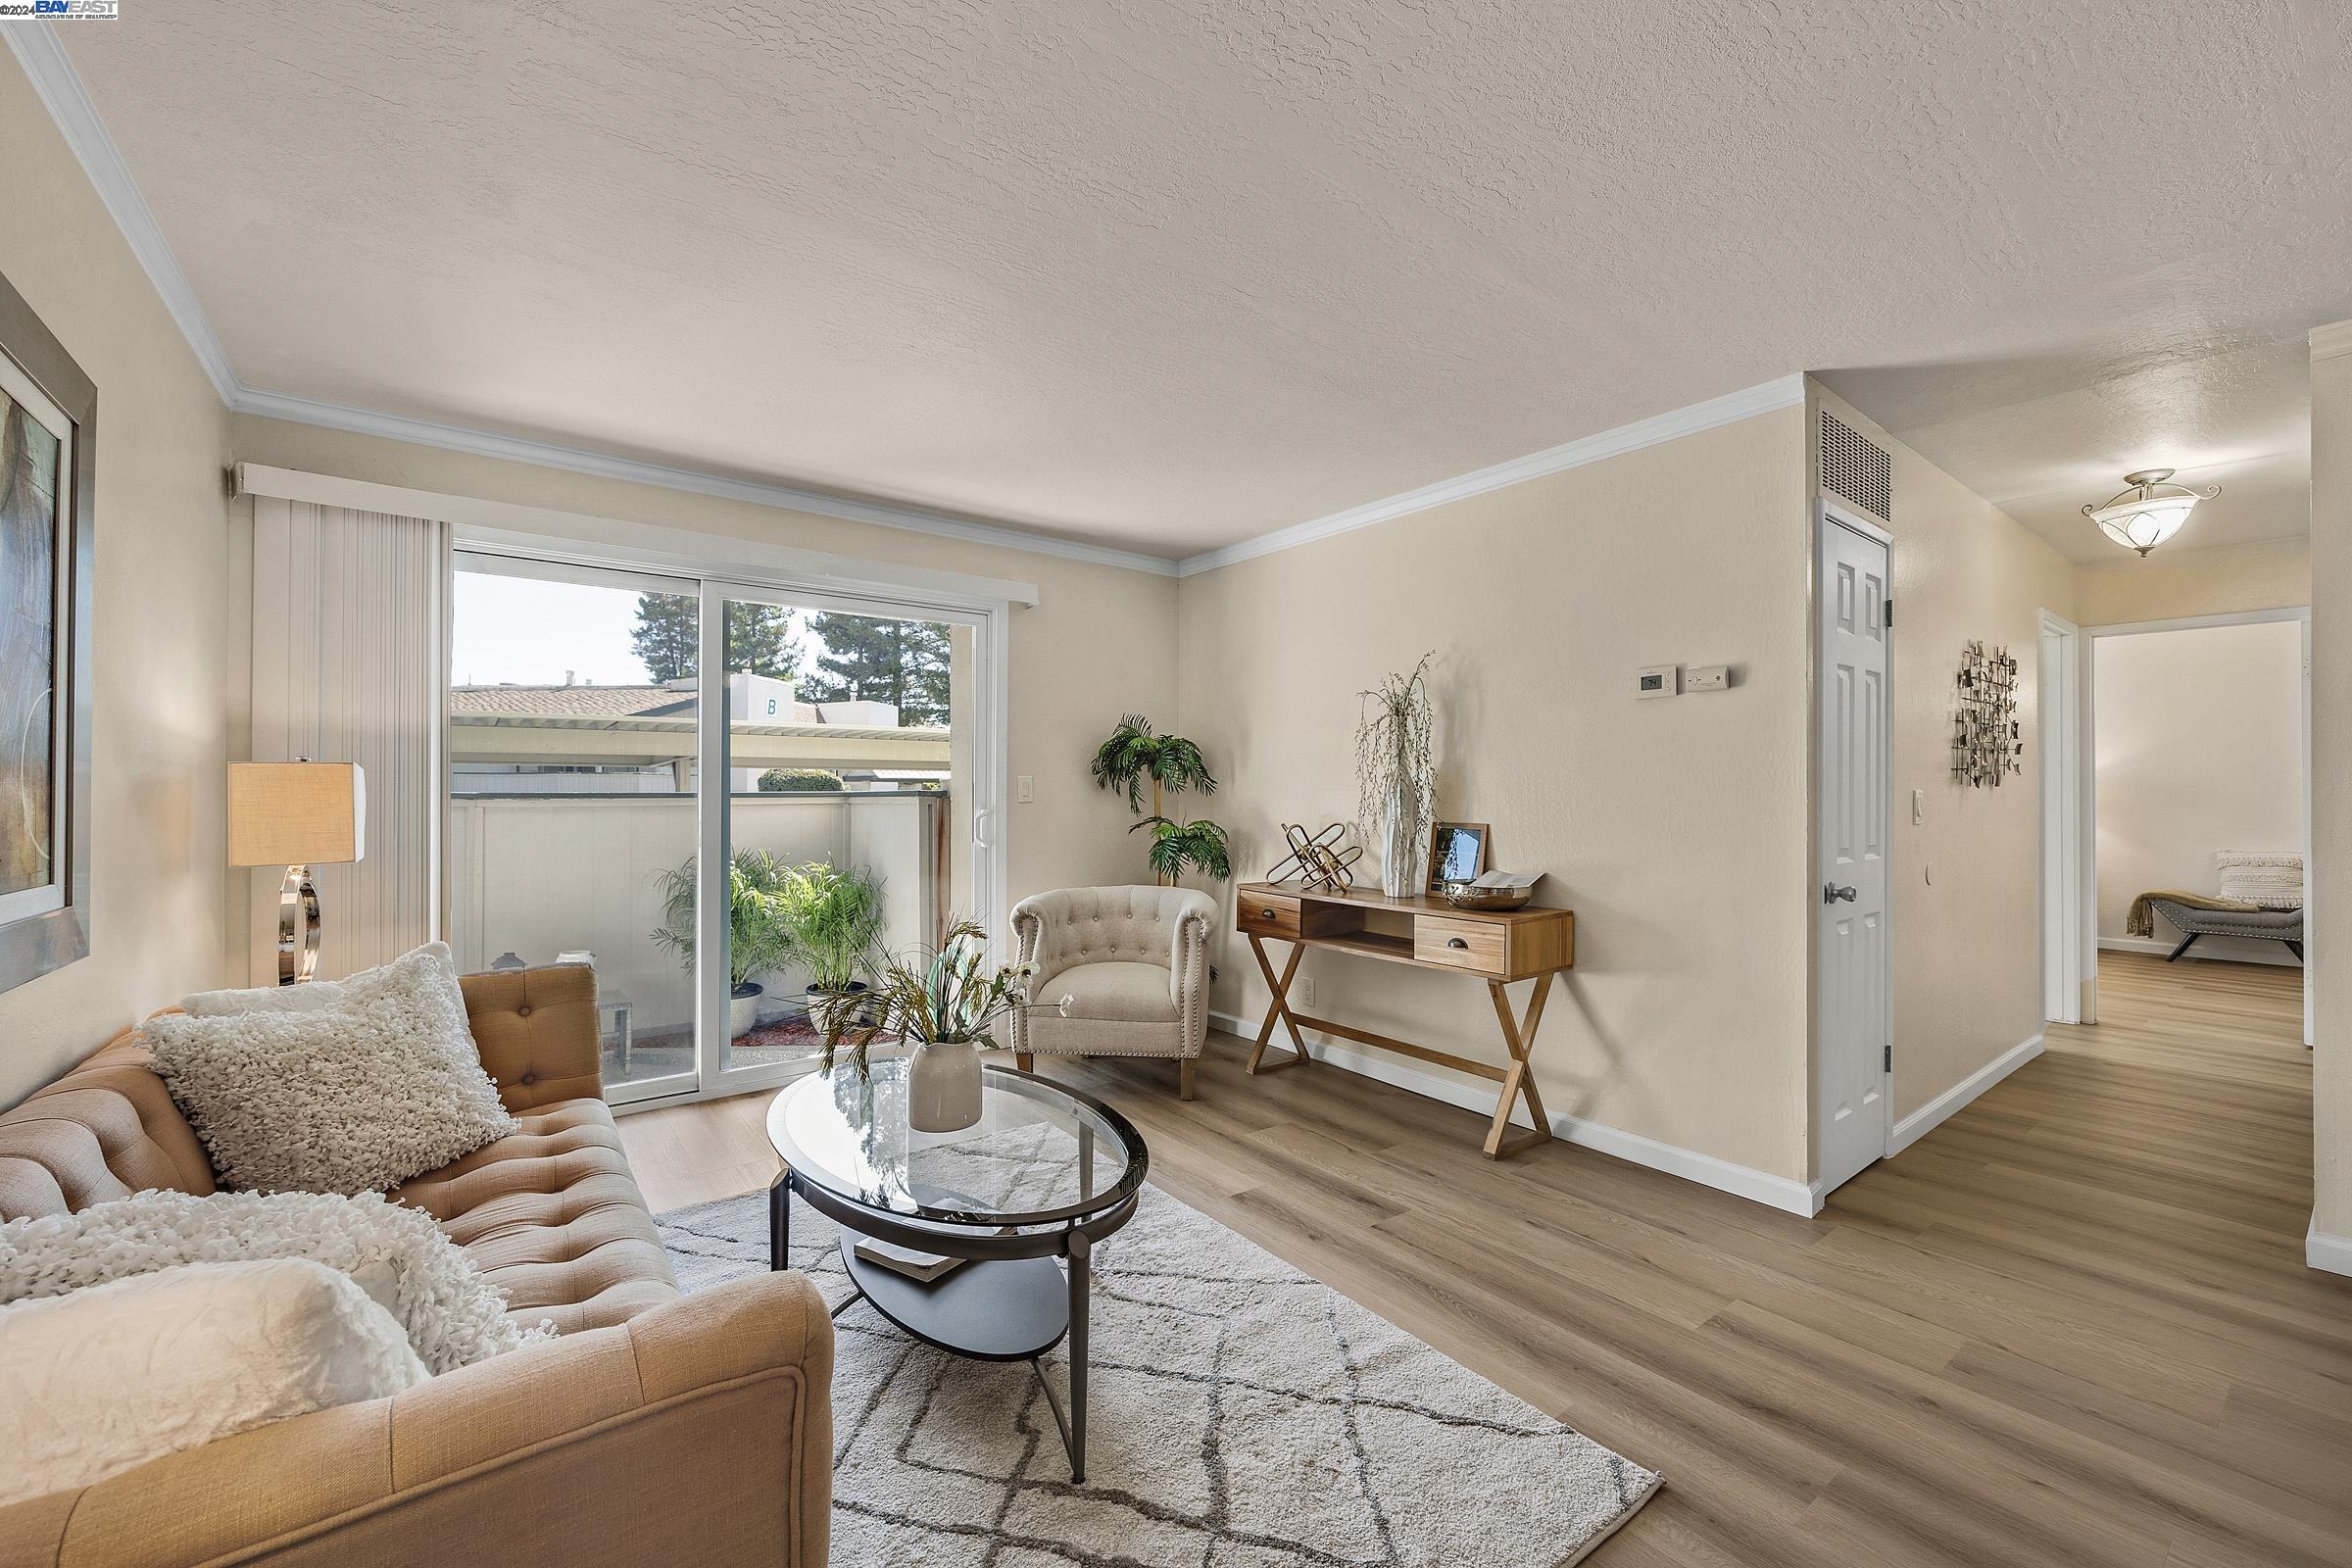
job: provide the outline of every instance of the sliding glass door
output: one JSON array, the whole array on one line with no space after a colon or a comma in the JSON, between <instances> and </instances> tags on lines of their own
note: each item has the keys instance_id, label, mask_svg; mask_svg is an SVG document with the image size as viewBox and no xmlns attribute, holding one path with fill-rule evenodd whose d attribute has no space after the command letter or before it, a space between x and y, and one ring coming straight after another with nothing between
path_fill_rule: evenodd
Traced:
<instances>
[{"instance_id":1,"label":"sliding glass door","mask_svg":"<svg viewBox=\"0 0 2352 1568\"><path fill-rule=\"evenodd\" d=\"M505 551L466 550L457 557L449 712L449 932L464 969L572 961L597 967L606 1088L614 1102L731 1093L777 1084L815 1059L810 993L858 983L862 953L931 944L957 915L982 915L999 882L989 836L995 746L985 677L993 641L986 610L879 600L825 588L660 573Z\"/></svg>"}]
</instances>

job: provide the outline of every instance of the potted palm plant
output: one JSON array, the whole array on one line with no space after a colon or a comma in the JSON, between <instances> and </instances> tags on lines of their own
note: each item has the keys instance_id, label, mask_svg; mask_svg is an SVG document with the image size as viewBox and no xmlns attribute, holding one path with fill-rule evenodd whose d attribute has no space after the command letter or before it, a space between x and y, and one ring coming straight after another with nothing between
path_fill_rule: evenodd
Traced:
<instances>
[{"instance_id":1,"label":"potted palm plant","mask_svg":"<svg viewBox=\"0 0 2352 1568\"><path fill-rule=\"evenodd\" d=\"M984 927L968 918L952 925L937 948L892 954L870 949L859 960L869 988L856 999L846 992L812 1000L812 1011L822 1031L828 1066L845 1043L860 1056L878 1039L898 1039L915 1047L907 1071L908 1126L922 1132L951 1132L974 1125L981 1115L981 1046L991 1043L996 1020L1027 1004L1027 987L1037 971L1034 964L990 965Z\"/></svg>"},{"instance_id":2,"label":"potted palm plant","mask_svg":"<svg viewBox=\"0 0 2352 1568\"><path fill-rule=\"evenodd\" d=\"M821 860L788 868L781 893L780 913L792 957L808 969L812 1009L822 998L863 991L867 985L858 974L860 959L881 935L885 918L880 885L865 868L839 869Z\"/></svg>"},{"instance_id":3,"label":"potted palm plant","mask_svg":"<svg viewBox=\"0 0 2352 1568\"><path fill-rule=\"evenodd\" d=\"M751 977L779 968L792 955L783 913L783 895L792 867L761 849L737 850L728 866L729 1036L739 1037L755 1027L763 987ZM657 943L677 954L690 973L696 956L697 862L692 858L660 874L665 920L652 935Z\"/></svg>"},{"instance_id":4,"label":"potted palm plant","mask_svg":"<svg viewBox=\"0 0 2352 1568\"><path fill-rule=\"evenodd\" d=\"M1133 811L1142 813L1144 790L1149 787L1152 812L1129 829L1151 831L1147 859L1160 885L1175 885L1189 867L1222 881L1232 874L1226 830L1206 817L1182 822L1164 813L1164 794L1191 791L1212 795L1218 786L1197 745L1185 737L1159 734L1143 714L1125 714L1108 738L1100 746L1089 769L1099 788L1124 793Z\"/></svg>"}]
</instances>

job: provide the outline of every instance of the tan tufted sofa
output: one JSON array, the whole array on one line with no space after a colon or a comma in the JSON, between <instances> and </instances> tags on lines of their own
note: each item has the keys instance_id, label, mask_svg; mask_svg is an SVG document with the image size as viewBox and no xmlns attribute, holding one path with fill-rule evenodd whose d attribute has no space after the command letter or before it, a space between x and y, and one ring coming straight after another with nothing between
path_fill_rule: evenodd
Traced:
<instances>
[{"instance_id":1,"label":"tan tufted sofa","mask_svg":"<svg viewBox=\"0 0 2352 1568\"><path fill-rule=\"evenodd\" d=\"M432 1379L399 1396L285 1420L153 1461L91 1487L0 1507L0 1567L182 1568L234 1562L348 1568L432 1563L630 1565L661 1561L812 1568L826 1561L830 1501L831 1322L814 1288L799 1274L769 1273L681 1298L602 1098L593 971L560 966L464 977L469 1019L483 1061L522 1130L398 1189L393 1197L427 1210L508 1294L515 1317L557 1320L561 1338ZM200 1145L130 1031L0 1118L0 1219L68 1211L150 1187L211 1193L215 1181Z\"/></svg>"},{"instance_id":2,"label":"tan tufted sofa","mask_svg":"<svg viewBox=\"0 0 2352 1568\"><path fill-rule=\"evenodd\" d=\"M1178 1059L1181 1098L1193 1099L1195 1068L1206 1036L1207 940L1215 918L1215 904L1200 891L1145 886L1058 889L1022 900L1011 913L1021 959L1039 965L1030 992L1041 1009L1010 1014L1009 1042L1025 1071L1036 1054L1159 1056ZM1066 998L1066 1010L1052 1010Z\"/></svg>"}]
</instances>

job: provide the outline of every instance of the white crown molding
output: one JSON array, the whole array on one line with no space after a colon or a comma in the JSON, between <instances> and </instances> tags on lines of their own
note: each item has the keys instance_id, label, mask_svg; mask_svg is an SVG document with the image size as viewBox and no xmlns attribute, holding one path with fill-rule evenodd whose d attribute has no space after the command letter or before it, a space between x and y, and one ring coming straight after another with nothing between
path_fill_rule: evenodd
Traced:
<instances>
[{"instance_id":1,"label":"white crown molding","mask_svg":"<svg viewBox=\"0 0 2352 1568\"><path fill-rule=\"evenodd\" d=\"M1191 576L1642 449L1803 403L1806 393L1804 376L1791 374L1429 485L1183 559L1177 569L1180 576Z\"/></svg>"},{"instance_id":2,"label":"white crown molding","mask_svg":"<svg viewBox=\"0 0 2352 1568\"><path fill-rule=\"evenodd\" d=\"M2352 319L2324 325L2313 329L2309 335L2311 360L2317 361L2352 354Z\"/></svg>"},{"instance_id":3,"label":"white crown molding","mask_svg":"<svg viewBox=\"0 0 2352 1568\"><path fill-rule=\"evenodd\" d=\"M915 508L631 459L563 444L357 408L243 384L51 24L17 24L5 28L10 46L226 406L233 412L685 492L708 495L1157 575L1194 575L1799 404L1806 395L1803 375L1789 375L1458 476L1178 561ZM2315 358L2323 335L2338 328L2314 332ZM2352 323L2343 324L2347 347L2352 347Z\"/></svg>"},{"instance_id":4,"label":"white crown molding","mask_svg":"<svg viewBox=\"0 0 2352 1568\"><path fill-rule=\"evenodd\" d=\"M1160 575L1173 575L1177 564L1166 558L1065 539L888 503L861 500L785 484L749 480L458 425L344 406L284 393L242 388L231 407L240 413L545 467L812 514L942 537Z\"/></svg>"},{"instance_id":5,"label":"white crown molding","mask_svg":"<svg viewBox=\"0 0 2352 1568\"><path fill-rule=\"evenodd\" d=\"M240 387L225 351L85 89L51 24L16 22L3 28L11 50L137 258L223 403L232 407Z\"/></svg>"}]
</instances>

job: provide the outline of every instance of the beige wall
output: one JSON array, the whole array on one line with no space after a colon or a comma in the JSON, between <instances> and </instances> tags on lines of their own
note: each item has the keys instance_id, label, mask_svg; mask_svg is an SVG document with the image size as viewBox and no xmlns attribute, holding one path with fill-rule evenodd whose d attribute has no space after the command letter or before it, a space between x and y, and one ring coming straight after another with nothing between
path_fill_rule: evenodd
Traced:
<instances>
[{"instance_id":1,"label":"beige wall","mask_svg":"<svg viewBox=\"0 0 2352 1568\"><path fill-rule=\"evenodd\" d=\"M2307 606L2311 595L2311 554L2307 537L2296 537L2250 544L2176 551L2167 547L2146 558L2129 557L2076 568L2076 600L2081 624L2102 626Z\"/></svg>"},{"instance_id":2,"label":"beige wall","mask_svg":"<svg viewBox=\"0 0 2352 1568\"><path fill-rule=\"evenodd\" d=\"M2302 625L2294 620L2098 638L2094 656L2098 931L2102 942L2125 939L2128 906L2139 893L2157 888L2218 892L2215 851L2223 849L2302 851ZM2293 962L2278 943L2207 937L2195 949L2200 957ZM2168 947L2180 935L2159 920L2158 940Z\"/></svg>"},{"instance_id":3,"label":"beige wall","mask_svg":"<svg viewBox=\"0 0 2352 1568\"><path fill-rule=\"evenodd\" d=\"M2313 362L2312 704L2313 843L2310 936L2315 1006L2314 1064L2316 1181L2315 1228L2324 1235L2352 1239L2352 877L2343 869L2352 865L2352 353L2338 353ZM2352 348L2352 322L2332 329L2335 341Z\"/></svg>"},{"instance_id":4,"label":"beige wall","mask_svg":"<svg viewBox=\"0 0 2352 1568\"><path fill-rule=\"evenodd\" d=\"M1037 606L1013 611L1010 632L1008 775L1034 777L1035 802L1005 806L1010 897L1058 886L1148 880L1123 804L1095 790L1085 768L1094 749L1125 710L1140 710L1166 723L1175 713L1176 579L885 527L241 415L231 431L238 460L415 488L630 520L935 568L1035 582L1041 594ZM250 700L240 690L234 723L241 728Z\"/></svg>"},{"instance_id":5,"label":"beige wall","mask_svg":"<svg viewBox=\"0 0 2352 1568\"><path fill-rule=\"evenodd\" d=\"M2040 609L2073 615L2075 567L2046 543L1836 398L1816 389L1821 398L1893 456L1894 696L1893 781L1894 1114L1899 1121L2041 1031L2043 1018L2039 944L2039 739L2036 703ZM2005 646L2020 662L2018 707L2026 744L2022 772L1994 788L1971 788L1950 773L1954 683L1964 642ZM1913 822L1913 791L1920 792L1923 822Z\"/></svg>"},{"instance_id":6,"label":"beige wall","mask_svg":"<svg viewBox=\"0 0 2352 1568\"><path fill-rule=\"evenodd\" d=\"M0 51L0 145L10 156L6 197L0 200L0 269L98 386L93 835L95 925L91 956L0 995L0 1105L11 1104L127 1023L219 976L221 945L224 648L232 636L226 595L227 415L165 308L13 58Z\"/></svg>"},{"instance_id":7,"label":"beige wall","mask_svg":"<svg viewBox=\"0 0 2352 1568\"><path fill-rule=\"evenodd\" d=\"M1278 824L1349 818L1356 803L1351 742L1360 690L1434 648L1442 817L1491 822L1494 864L1548 873L1539 901L1578 911L1578 962L1547 1010L1535 1058L1548 1107L1794 1181L1806 1178L1807 756L1808 567L1804 415L1793 408L1186 579L1180 590L1181 722L1225 780L1208 810L1233 831L1238 879L1259 878L1278 857ZM1319 951L1302 962L1329 1015L1498 1062L1503 1054L1483 986ZM1636 668L1667 662L1734 664L1737 684L1724 693L1637 701ZM1227 929L1214 1006L1256 1019L1267 1001L1253 961Z\"/></svg>"}]
</instances>

